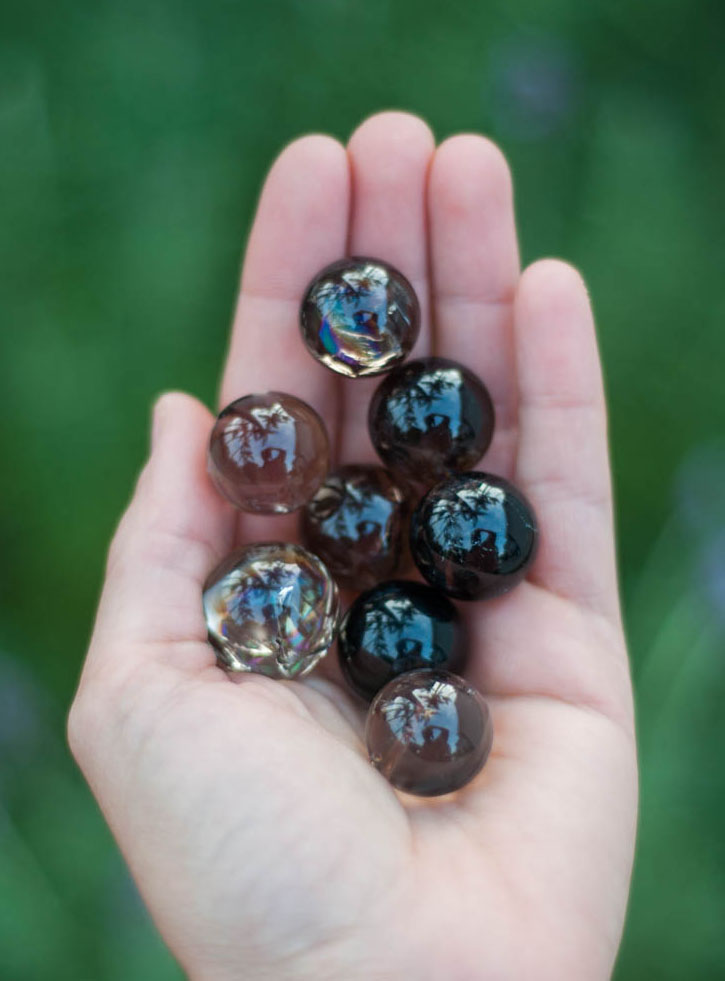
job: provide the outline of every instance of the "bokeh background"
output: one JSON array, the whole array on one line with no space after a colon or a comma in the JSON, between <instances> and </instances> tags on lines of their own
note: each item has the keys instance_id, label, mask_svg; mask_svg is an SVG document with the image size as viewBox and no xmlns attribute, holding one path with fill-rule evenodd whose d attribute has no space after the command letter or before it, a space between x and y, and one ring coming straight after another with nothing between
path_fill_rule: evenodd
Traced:
<instances>
[{"instance_id":1,"label":"bokeh background","mask_svg":"<svg viewBox=\"0 0 725 981\"><path fill-rule=\"evenodd\" d=\"M164 981L181 977L144 912L108 832L64 745L64 719L89 634L108 539L146 451L149 406L160 389L185 387L212 404L235 290L240 253L264 173L283 143L308 130L326 130L344 139L362 118L379 108L404 107L428 117L439 139L459 130L482 130L500 141L514 169L524 259L555 253L580 265L590 285L598 320L609 393L623 591L636 682L642 769L641 829L630 913L616 978L712 979L725 977L725 435L724 392L725 8L714 0L508 0L450 3L427 0L3 0L0 12L0 502L0 979Z\"/></svg>"}]
</instances>

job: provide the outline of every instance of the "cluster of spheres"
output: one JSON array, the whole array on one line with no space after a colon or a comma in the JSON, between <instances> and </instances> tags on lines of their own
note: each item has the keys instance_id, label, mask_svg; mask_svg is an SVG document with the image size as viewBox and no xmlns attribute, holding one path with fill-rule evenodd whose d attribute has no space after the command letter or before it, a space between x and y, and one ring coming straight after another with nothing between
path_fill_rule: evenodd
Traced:
<instances>
[{"instance_id":1,"label":"cluster of spheres","mask_svg":"<svg viewBox=\"0 0 725 981\"><path fill-rule=\"evenodd\" d=\"M492 747L493 731L487 702L461 676L465 670L468 642L465 622L452 600L479 600L504 594L524 578L536 550L537 530L533 510L523 494L504 478L474 469L491 442L494 426L494 407L484 383L466 367L438 356L407 360L420 328L420 306L410 282L394 268L378 259L356 257L340 260L322 270L308 287L300 308L301 338L314 359L349 379L384 374L369 404L368 430L382 465L348 464L332 470L325 422L309 405L287 393L248 394L231 403L217 417L209 441L208 471L220 493L243 511L271 514L299 511L301 545L276 542L250 544L229 555L208 577L202 597L206 624L220 664L230 672L251 671L283 679L299 678L311 670L337 640L341 672L352 693L368 704L365 735L370 761L399 791L431 797L460 789L482 769ZM340 617L339 587L358 594ZM425 583L401 577L414 563Z\"/></svg>"}]
</instances>

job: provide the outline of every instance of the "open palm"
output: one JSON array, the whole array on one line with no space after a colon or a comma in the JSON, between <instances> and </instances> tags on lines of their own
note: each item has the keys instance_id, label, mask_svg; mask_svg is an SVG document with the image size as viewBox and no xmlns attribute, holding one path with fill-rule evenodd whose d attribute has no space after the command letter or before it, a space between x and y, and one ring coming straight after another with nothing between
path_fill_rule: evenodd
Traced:
<instances>
[{"instance_id":1,"label":"open palm","mask_svg":"<svg viewBox=\"0 0 725 981\"><path fill-rule=\"evenodd\" d=\"M298 337L297 310L306 282L325 264L347 253L388 259L412 280L423 305L423 326L415 354L435 353L461 361L483 377L496 404L497 428L482 468L513 478L532 501L541 527L540 549L529 579L507 597L465 607L473 640L468 676L491 704L495 733L492 755L482 773L462 792L430 802L398 795L368 763L361 738L363 710L339 685L333 656L304 681L284 683L250 675L233 684L216 665L201 613L200 586L211 567L239 541L296 540L296 518L239 517L218 497L205 473L205 451L212 415L188 395L165 395L155 410L152 454L112 545L97 625L69 724L70 741L167 944L193 979L295 979L604 979L614 963L626 907L636 818L636 766L630 681L617 595L604 403L593 322L579 274L561 262L545 259L520 274L509 173L501 153L483 137L464 134L435 147L429 128L413 116L388 112L365 121L345 149L330 137L308 136L287 147L270 171L251 233L220 402L255 391L282 390L307 400L326 418L338 461L374 460L366 429L366 406L376 381L344 381L311 360Z\"/></svg>"}]
</instances>

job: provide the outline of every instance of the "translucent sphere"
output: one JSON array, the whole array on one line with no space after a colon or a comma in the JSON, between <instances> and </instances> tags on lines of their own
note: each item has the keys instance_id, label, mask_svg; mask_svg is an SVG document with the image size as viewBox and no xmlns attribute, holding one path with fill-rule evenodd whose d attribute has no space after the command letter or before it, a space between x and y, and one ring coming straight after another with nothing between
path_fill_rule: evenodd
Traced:
<instances>
[{"instance_id":1,"label":"translucent sphere","mask_svg":"<svg viewBox=\"0 0 725 981\"><path fill-rule=\"evenodd\" d=\"M436 356L405 362L386 375L374 394L369 407L369 429L372 442L383 463L397 474L417 484L431 485L443 479L452 472L470 470L479 460L489 446L494 428L494 407L486 386L472 371L453 361Z\"/></svg>"},{"instance_id":2,"label":"translucent sphere","mask_svg":"<svg viewBox=\"0 0 725 981\"><path fill-rule=\"evenodd\" d=\"M493 729L488 706L478 692L457 675L431 668L401 675L390 682L380 691L370 706L366 722L365 737L371 762L397 789L421 796L436 796L452 792L466 785L483 767L489 755L493 739Z\"/></svg>"},{"instance_id":3,"label":"translucent sphere","mask_svg":"<svg viewBox=\"0 0 725 981\"><path fill-rule=\"evenodd\" d=\"M208 451L208 472L220 492L236 506L246 511L261 513L285 513L296 510L313 496L327 474L329 459L329 441L323 421L314 409L302 400L284 393L269 392L262 394L250 394L231 403L218 416L212 430Z\"/></svg>"},{"instance_id":4,"label":"translucent sphere","mask_svg":"<svg viewBox=\"0 0 725 981\"><path fill-rule=\"evenodd\" d=\"M420 328L420 307L412 285L397 269L380 260L362 257L352 257L340 260L323 269L309 286L301 306L300 323L303 339L311 354L330 369L350 377L360 377L384 372L403 360L413 347Z\"/></svg>"},{"instance_id":5,"label":"translucent sphere","mask_svg":"<svg viewBox=\"0 0 725 981\"><path fill-rule=\"evenodd\" d=\"M210 574L204 586L203 605L209 639L216 650L221 665L234 672L254 672L277 678L291 679L303 676L324 656L335 638L339 612L338 589L321 560L301 546L281 543L250 544L231 554Z\"/></svg>"},{"instance_id":6,"label":"translucent sphere","mask_svg":"<svg viewBox=\"0 0 725 981\"><path fill-rule=\"evenodd\" d=\"M340 586L356 589L365 589L396 573L403 553L407 511L403 494L387 471L378 466L349 464L331 473L301 513L300 529L304 543L321 558Z\"/></svg>"}]
</instances>

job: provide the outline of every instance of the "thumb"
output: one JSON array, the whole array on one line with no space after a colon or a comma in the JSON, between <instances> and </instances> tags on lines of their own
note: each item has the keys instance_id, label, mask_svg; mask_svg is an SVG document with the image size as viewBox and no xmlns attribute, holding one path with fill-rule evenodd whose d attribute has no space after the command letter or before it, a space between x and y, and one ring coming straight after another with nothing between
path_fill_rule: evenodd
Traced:
<instances>
[{"instance_id":1,"label":"thumb","mask_svg":"<svg viewBox=\"0 0 725 981\"><path fill-rule=\"evenodd\" d=\"M151 455L140 476L132 500L119 525L111 545L102 597L84 675L108 676L134 668L137 659L156 659L185 670L191 665L169 649L171 645L207 639L201 607L201 587L208 572L233 545L235 514L216 492L206 472L206 449L213 416L198 400L181 393L166 393L159 398L153 410ZM212 653L200 645L193 662L213 663Z\"/></svg>"}]
</instances>

